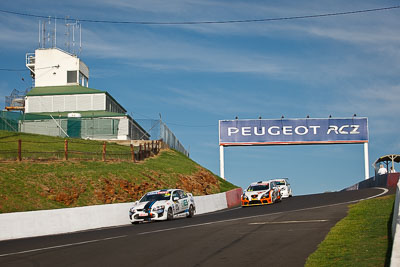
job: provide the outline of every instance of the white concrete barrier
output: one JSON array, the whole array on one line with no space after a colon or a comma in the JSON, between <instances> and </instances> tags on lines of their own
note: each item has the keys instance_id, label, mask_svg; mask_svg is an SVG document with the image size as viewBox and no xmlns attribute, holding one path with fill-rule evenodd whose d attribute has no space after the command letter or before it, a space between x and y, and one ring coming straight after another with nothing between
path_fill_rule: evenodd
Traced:
<instances>
[{"instance_id":1,"label":"white concrete barrier","mask_svg":"<svg viewBox=\"0 0 400 267\"><path fill-rule=\"evenodd\" d=\"M121 203L117 204L100 205L60 209L35 211L0 214L0 240L12 239L48 235L73 232L91 229L121 225L129 223L128 212L133 203Z\"/></svg>"},{"instance_id":2,"label":"white concrete barrier","mask_svg":"<svg viewBox=\"0 0 400 267\"><path fill-rule=\"evenodd\" d=\"M196 206L196 214L199 214L211 212L223 209L225 209L228 207L226 197L226 193L220 193L218 194L202 196L195 196L194 199Z\"/></svg>"},{"instance_id":3,"label":"white concrete barrier","mask_svg":"<svg viewBox=\"0 0 400 267\"><path fill-rule=\"evenodd\" d=\"M85 230L115 226L126 225L130 224L128 213L129 209L133 206L133 203L127 203L100 205L60 209L10 213L0 214L0 240L4 240L30 237L67 233ZM196 208L196 214L206 213L228 208L227 202L226 193L213 194L215 195L198 196L194 197Z\"/></svg>"},{"instance_id":4,"label":"white concrete barrier","mask_svg":"<svg viewBox=\"0 0 400 267\"><path fill-rule=\"evenodd\" d=\"M395 267L396 267L400 266L400 219L399 215L400 215L399 211L400 207L399 203L400 201L400 179L399 181L396 190L396 196L393 213L392 229L393 245L392 250L391 261L390 266Z\"/></svg>"}]
</instances>

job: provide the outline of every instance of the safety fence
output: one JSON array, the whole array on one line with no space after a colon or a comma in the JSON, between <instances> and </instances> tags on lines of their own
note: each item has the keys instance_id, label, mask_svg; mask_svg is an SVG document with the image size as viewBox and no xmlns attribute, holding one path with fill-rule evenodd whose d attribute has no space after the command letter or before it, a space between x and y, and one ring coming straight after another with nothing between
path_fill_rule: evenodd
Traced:
<instances>
[{"instance_id":1,"label":"safety fence","mask_svg":"<svg viewBox=\"0 0 400 267\"><path fill-rule=\"evenodd\" d=\"M122 119L118 116L114 117L88 112L81 112L82 117L78 118L66 116L65 112L58 115L42 115L31 113L26 114L15 112L0 111L0 130L38 134L67 138L69 137L96 140L123 140L127 139L140 140L161 140L171 148L176 150L189 157L189 153L176 136L162 120L148 119Z\"/></svg>"},{"instance_id":2,"label":"safety fence","mask_svg":"<svg viewBox=\"0 0 400 267\"><path fill-rule=\"evenodd\" d=\"M0 130L4 130L9 131L18 132L18 122L21 116L20 113L14 112L10 112L0 111Z\"/></svg>"},{"instance_id":3,"label":"safety fence","mask_svg":"<svg viewBox=\"0 0 400 267\"><path fill-rule=\"evenodd\" d=\"M51 141L45 142L17 139L19 140L0 141L0 161L8 161L13 160L17 161L30 160L68 160L72 159L85 160L118 161L126 161L137 162L158 154L163 146L162 141L148 141L136 146L132 144L125 146L106 142L78 140L68 139L57 141Z\"/></svg>"},{"instance_id":4,"label":"safety fence","mask_svg":"<svg viewBox=\"0 0 400 267\"><path fill-rule=\"evenodd\" d=\"M150 133L151 139L154 139L161 140L165 143L172 149L174 149L180 152L189 157L189 153L185 148L180 141L175 135L162 120L146 119L136 119L137 122L149 133Z\"/></svg>"}]
</instances>

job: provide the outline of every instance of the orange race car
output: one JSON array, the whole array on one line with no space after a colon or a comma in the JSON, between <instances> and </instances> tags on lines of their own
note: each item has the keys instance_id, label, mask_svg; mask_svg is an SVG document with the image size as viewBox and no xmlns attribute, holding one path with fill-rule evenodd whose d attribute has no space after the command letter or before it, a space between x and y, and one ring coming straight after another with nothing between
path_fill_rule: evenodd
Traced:
<instances>
[{"instance_id":1,"label":"orange race car","mask_svg":"<svg viewBox=\"0 0 400 267\"><path fill-rule=\"evenodd\" d=\"M258 181L260 182L251 183L249 187L243 193L241 199L241 203L242 207L257 205L272 204L276 202L281 201L281 194L279 188L274 181Z\"/></svg>"}]
</instances>

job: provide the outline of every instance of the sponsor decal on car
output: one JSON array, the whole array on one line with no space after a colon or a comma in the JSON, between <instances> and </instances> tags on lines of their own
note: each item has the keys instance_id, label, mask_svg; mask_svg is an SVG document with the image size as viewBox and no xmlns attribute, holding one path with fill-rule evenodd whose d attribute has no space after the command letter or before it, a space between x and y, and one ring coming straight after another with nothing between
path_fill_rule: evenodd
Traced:
<instances>
[{"instance_id":1,"label":"sponsor decal on car","mask_svg":"<svg viewBox=\"0 0 400 267\"><path fill-rule=\"evenodd\" d=\"M196 209L193 196L191 193L186 193L180 189L164 189L146 193L139 201L136 201L129 211L129 220L134 224L141 222L159 220L169 220L178 217L192 217ZM172 197L176 195L185 196L180 198L179 198L174 201ZM187 208L191 207L191 209Z\"/></svg>"}]
</instances>

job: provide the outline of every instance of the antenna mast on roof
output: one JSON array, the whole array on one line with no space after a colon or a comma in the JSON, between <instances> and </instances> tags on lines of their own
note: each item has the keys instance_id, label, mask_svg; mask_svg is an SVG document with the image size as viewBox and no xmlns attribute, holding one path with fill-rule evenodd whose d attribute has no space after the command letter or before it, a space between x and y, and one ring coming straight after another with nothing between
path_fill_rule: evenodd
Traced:
<instances>
[{"instance_id":1,"label":"antenna mast on roof","mask_svg":"<svg viewBox=\"0 0 400 267\"><path fill-rule=\"evenodd\" d=\"M52 21L50 16L47 21L39 21L39 48L44 48L48 47L52 48L56 47L56 18L54 18L54 25L53 29L51 29L52 25Z\"/></svg>"},{"instance_id":2,"label":"antenna mast on roof","mask_svg":"<svg viewBox=\"0 0 400 267\"><path fill-rule=\"evenodd\" d=\"M73 23L68 23L70 17L66 17L65 20L66 31L65 33L66 41L65 45L66 47L66 51L74 55L80 55L80 54L82 50L82 44L81 40L82 34L82 27L79 21L77 20ZM75 35L78 34L79 38L79 48L77 52L76 50L76 39Z\"/></svg>"}]
</instances>

